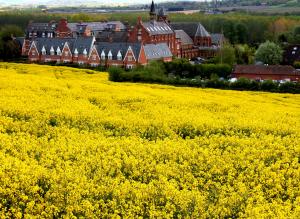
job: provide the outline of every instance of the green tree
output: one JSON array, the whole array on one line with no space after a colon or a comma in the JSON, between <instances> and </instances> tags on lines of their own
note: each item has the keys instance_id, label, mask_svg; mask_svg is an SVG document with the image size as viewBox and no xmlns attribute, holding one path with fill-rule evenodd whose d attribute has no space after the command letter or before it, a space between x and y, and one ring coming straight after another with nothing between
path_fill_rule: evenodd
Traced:
<instances>
[{"instance_id":1,"label":"green tree","mask_svg":"<svg viewBox=\"0 0 300 219\"><path fill-rule=\"evenodd\" d=\"M14 58L20 57L21 53L21 49L18 43L15 41L13 39L14 36L21 36L24 34L22 30L17 26L13 25L8 25L3 27L2 27L0 31L0 58L4 60L8 60Z\"/></svg>"},{"instance_id":2,"label":"green tree","mask_svg":"<svg viewBox=\"0 0 300 219\"><path fill-rule=\"evenodd\" d=\"M6 41L11 40L12 35L13 36L16 37L20 36L24 36L24 32L23 31L19 26L13 25L5 25L7 26L3 26L0 31L0 36L1 40Z\"/></svg>"},{"instance_id":3,"label":"green tree","mask_svg":"<svg viewBox=\"0 0 300 219\"><path fill-rule=\"evenodd\" d=\"M245 45L237 45L233 48L235 48L235 52L236 60L237 64L253 64L254 62L255 49L248 46L249 45L243 44Z\"/></svg>"},{"instance_id":4,"label":"green tree","mask_svg":"<svg viewBox=\"0 0 300 219\"><path fill-rule=\"evenodd\" d=\"M215 58L216 62L218 63L232 65L236 63L235 49L230 45L228 44L223 46Z\"/></svg>"},{"instance_id":5,"label":"green tree","mask_svg":"<svg viewBox=\"0 0 300 219\"><path fill-rule=\"evenodd\" d=\"M237 42L243 44L247 42L248 38L248 31L246 25L245 25L242 23L238 23L235 28L236 36L236 38Z\"/></svg>"},{"instance_id":6,"label":"green tree","mask_svg":"<svg viewBox=\"0 0 300 219\"><path fill-rule=\"evenodd\" d=\"M282 61L282 57L283 51L280 46L274 43L275 42L266 41L266 42L261 44L255 54L255 59L264 63L265 64L269 64L271 65L278 64Z\"/></svg>"}]
</instances>

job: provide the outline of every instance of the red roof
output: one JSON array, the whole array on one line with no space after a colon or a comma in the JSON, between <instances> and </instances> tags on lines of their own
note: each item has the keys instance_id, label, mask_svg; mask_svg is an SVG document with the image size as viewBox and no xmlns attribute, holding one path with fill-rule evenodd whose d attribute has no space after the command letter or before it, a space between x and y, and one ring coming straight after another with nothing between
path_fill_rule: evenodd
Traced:
<instances>
[{"instance_id":1,"label":"red roof","mask_svg":"<svg viewBox=\"0 0 300 219\"><path fill-rule=\"evenodd\" d=\"M291 66L287 65L286 66L280 65L236 65L233 71L233 74L247 74L266 75L287 75L291 76L292 75L296 76L300 76L300 71L298 71Z\"/></svg>"}]
</instances>

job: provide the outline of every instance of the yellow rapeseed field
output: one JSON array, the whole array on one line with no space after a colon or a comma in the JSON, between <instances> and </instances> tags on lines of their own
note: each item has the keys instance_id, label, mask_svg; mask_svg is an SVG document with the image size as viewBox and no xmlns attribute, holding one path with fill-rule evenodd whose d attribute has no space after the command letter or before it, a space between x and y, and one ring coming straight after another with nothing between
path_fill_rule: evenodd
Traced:
<instances>
[{"instance_id":1,"label":"yellow rapeseed field","mask_svg":"<svg viewBox=\"0 0 300 219\"><path fill-rule=\"evenodd\" d=\"M109 81L106 73L62 67L0 63L0 218L239 218L300 218L300 95L229 91L209 89L185 88L147 84L114 83Z\"/></svg>"}]
</instances>

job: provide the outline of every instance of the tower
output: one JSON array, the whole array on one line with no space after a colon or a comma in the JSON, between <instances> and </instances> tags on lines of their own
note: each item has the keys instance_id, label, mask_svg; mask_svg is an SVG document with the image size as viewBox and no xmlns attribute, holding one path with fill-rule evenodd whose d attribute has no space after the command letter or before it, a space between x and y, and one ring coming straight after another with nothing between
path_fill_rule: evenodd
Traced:
<instances>
[{"instance_id":1,"label":"tower","mask_svg":"<svg viewBox=\"0 0 300 219\"><path fill-rule=\"evenodd\" d=\"M161 7L158 12L157 19L159 21L164 21L168 22L168 16L164 8L162 7Z\"/></svg>"},{"instance_id":2,"label":"tower","mask_svg":"<svg viewBox=\"0 0 300 219\"><path fill-rule=\"evenodd\" d=\"M156 20L156 13L154 1L152 0L151 6L150 9L150 14L149 12L150 16L150 20Z\"/></svg>"}]
</instances>

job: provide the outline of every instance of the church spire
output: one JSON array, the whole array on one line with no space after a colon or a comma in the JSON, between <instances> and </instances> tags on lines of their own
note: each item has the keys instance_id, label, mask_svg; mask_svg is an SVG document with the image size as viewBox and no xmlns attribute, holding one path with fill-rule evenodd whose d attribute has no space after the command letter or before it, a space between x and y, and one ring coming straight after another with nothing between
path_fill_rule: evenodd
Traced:
<instances>
[{"instance_id":1,"label":"church spire","mask_svg":"<svg viewBox=\"0 0 300 219\"><path fill-rule=\"evenodd\" d=\"M156 20L156 13L154 1L152 0L151 6L150 9L150 20Z\"/></svg>"}]
</instances>

